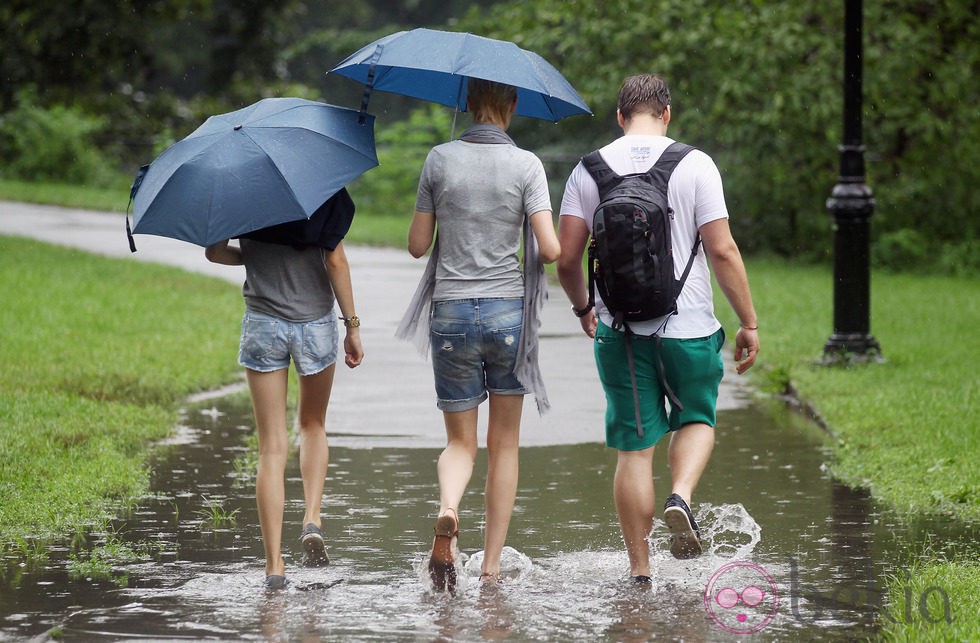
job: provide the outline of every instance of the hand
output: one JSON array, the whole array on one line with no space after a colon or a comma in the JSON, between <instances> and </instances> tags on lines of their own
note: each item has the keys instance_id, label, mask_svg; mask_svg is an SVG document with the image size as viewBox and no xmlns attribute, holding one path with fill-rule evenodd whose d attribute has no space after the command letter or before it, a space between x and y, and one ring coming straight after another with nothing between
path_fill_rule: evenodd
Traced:
<instances>
[{"instance_id":1,"label":"hand","mask_svg":"<svg viewBox=\"0 0 980 643\"><path fill-rule=\"evenodd\" d=\"M579 318L582 329L590 338L594 338L597 327L597 319L594 312L591 311Z\"/></svg>"},{"instance_id":2,"label":"hand","mask_svg":"<svg viewBox=\"0 0 980 643\"><path fill-rule=\"evenodd\" d=\"M759 352L759 347L758 330L749 330L741 326L736 334L735 343L736 345L734 355L737 373L741 375L754 365L757 356Z\"/></svg>"},{"instance_id":3,"label":"hand","mask_svg":"<svg viewBox=\"0 0 980 643\"><path fill-rule=\"evenodd\" d=\"M352 369L361 364L364 354L359 334L359 328L349 328L344 340L345 358L345 364Z\"/></svg>"}]
</instances>

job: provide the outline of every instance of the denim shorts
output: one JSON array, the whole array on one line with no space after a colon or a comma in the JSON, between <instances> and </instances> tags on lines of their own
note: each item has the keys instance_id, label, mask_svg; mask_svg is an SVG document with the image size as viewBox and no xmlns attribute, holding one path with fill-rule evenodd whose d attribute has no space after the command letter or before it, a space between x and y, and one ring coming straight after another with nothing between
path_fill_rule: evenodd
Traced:
<instances>
[{"instance_id":1,"label":"denim shorts","mask_svg":"<svg viewBox=\"0 0 980 643\"><path fill-rule=\"evenodd\" d=\"M635 405L625 346L625 335L600 322L595 336L594 351L598 372L606 397L606 446L625 451L643 450L652 446L667 432L676 430L689 423L702 423L715 426L717 397L724 370L721 352L726 337L723 328L704 338L682 339L663 338L658 344L656 338L634 335L632 341L635 371L644 435L641 439L636 432ZM666 397L658 373L658 360L662 360L666 379L683 406L683 411L671 407L668 415Z\"/></svg>"},{"instance_id":2,"label":"denim shorts","mask_svg":"<svg viewBox=\"0 0 980 643\"><path fill-rule=\"evenodd\" d=\"M311 375L321 372L337 360L339 335L336 314L333 310L321 319L308 322L292 322L270 315L246 310L242 320L242 326L239 357L239 364L249 369L260 372L269 372L288 368L292 357L298 375Z\"/></svg>"},{"instance_id":3,"label":"denim shorts","mask_svg":"<svg viewBox=\"0 0 980 643\"><path fill-rule=\"evenodd\" d=\"M438 301L433 302L430 329L431 349L438 409L456 413L474 408L488 398L488 393L511 395L522 395L528 393L513 374L521 338L523 315L523 298L490 298Z\"/></svg>"}]
</instances>

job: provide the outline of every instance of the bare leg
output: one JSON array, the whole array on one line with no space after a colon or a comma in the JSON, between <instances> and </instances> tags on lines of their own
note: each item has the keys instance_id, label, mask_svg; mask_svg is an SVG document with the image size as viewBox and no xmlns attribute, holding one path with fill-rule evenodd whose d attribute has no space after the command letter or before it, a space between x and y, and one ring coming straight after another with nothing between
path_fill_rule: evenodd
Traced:
<instances>
[{"instance_id":1,"label":"bare leg","mask_svg":"<svg viewBox=\"0 0 980 643\"><path fill-rule=\"evenodd\" d=\"M524 395L500 395L490 394L490 405L487 444L489 465L486 486L486 524L482 572L496 576L499 572L501 552L505 542L514 505L518 483L519 463L519 435Z\"/></svg>"},{"instance_id":2,"label":"bare leg","mask_svg":"<svg viewBox=\"0 0 980 643\"><path fill-rule=\"evenodd\" d=\"M449 508L457 512L471 476L477 452L477 429L478 409L474 408L463 412L444 412L444 418L447 435L447 445L439 457L437 469L440 491L440 506L439 515L443 515Z\"/></svg>"},{"instance_id":3,"label":"bare leg","mask_svg":"<svg viewBox=\"0 0 980 643\"><path fill-rule=\"evenodd\" d=\"M299 411L300 459L300 467L304 491L305 510L302 524L313 523L316 527L321 527L321 505L329 458L328 442L325 427L325 419L335 371L335 364L316 374L300 377Z\"/></svg>"},{"instance_id":4,"label":"bare leg","mask_svg":"<svg viewBox=\"0 0 980 643\"><path fill-rule=\"evenodd\" d=\"M618 451L617 466L614 478L614 498L629 559L631 576L650 576L649 545L647 538L652 529L655 501L652 468L654 446L640 451Z\"/></svg>"},{"instance_id":5,"label":"bare leg","mask_svg":"<svg viewBox=\"0 0 980 643\"><path fill-rule=\"evenodd\" d=\"M672 485L672 493L679 494L689 505L695 489L704 471L712 453L715 439L713 427L698 422L686 425L671 433L668 455L668 463L671 471Z\"/></svg>"},{"instance_id":6,"label":"bare leg","mask_svg":"<svg viewBox=\"0 0 980 643\"><path fill-rule=\"evenodd\" d=\"M436 589L454 592L457 579L455 565L456 538L458 527L458 509L472 473L477 450L477 427L478 409L474 408L463 412L444 412L447 437L447 445L438 459L437 469L440 491L440 504L439 517L434 528L435 536L429 563L429 575Z\"/></svg>"},{"instance_id":7,"label":"bare leg","mask_svg":"<svg viewBox=\"0 0 980 643\"><path fill-rule=\"evenodd\" d=\"M254 413L258 430L259 458L256 485L256 498L265 554L267 575L284 575L284 562L281 554L282 526L284 506L284 477L288 446L286 423L286 400L288 369L283 369L267 373L245 369L252 400Z\"/></svg>"}]
</instances>

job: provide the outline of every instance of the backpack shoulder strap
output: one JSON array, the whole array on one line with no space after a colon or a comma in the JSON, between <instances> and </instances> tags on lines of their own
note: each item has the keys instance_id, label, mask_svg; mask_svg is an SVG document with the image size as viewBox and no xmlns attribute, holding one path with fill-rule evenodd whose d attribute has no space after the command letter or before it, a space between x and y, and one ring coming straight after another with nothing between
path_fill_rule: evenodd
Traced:
<instances>
[{"instance_id":1,"label":"backpack shoulder strap","mask_svg":"<svg viewBox=\"0 0 980 643\"><path fill-rule=\"evenodd\" d=\"M674 142L664 151L650 172L659 182L665 194L670 176L678 163L690 152L697 148L680 142ZM680 279L676 281L674 297L678 296L692 268L701 243L700 233L697 233L692 250Z\"/></svg>"},{"instance_id":2,"label":"backpack shoulder strap","mask_svg":"<svg viewBox=\"0 0 980 643\"><path fill-rule=\"evenodd\" d=\"M695 149L693 146L680 142L674 142L666 148L649 172L662 182L663 187L665 188L670 177L677 165L687 154Z\"/></svg>"},{"instance_id":3,"label":"backpack shoulder strap","mask_svg":"<svg viewBox=\"0 0 980 643\"><path fill-rule=\"evenodd\" d=\"M622 177L613 171L604 160L598 150L594 150L582 158L581 162L586 170L595 181L597 185L599 193L601 199L607 192L621 181Z\"/></svg>"}]
</instances>

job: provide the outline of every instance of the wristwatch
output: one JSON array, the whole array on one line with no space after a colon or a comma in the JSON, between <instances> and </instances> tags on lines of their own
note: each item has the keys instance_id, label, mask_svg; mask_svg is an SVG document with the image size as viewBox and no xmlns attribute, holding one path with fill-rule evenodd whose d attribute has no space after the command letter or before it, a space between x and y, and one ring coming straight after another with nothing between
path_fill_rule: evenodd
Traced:
<instances>
[{"instance_id":1,"label":"wristwatch","mask_svg":"<svg viewBox=\"0 0 980 643\"><path fill-rule=\"evenodd\" d=\"M585 308L579 309L575 308L572 304L572 310L575 315L580 318L584 316L593 310L594 305L590 303Z\"/></svg>"},{"instance_id":2,"label":"wristwatch","mask_svg":"<svg viewBox=\"0 0 980 643\"><path fill-rule=\"evenodd\" d=\"M350 328L356 328L361 325L360 320L357 315L353 315L349 317L343 318L342 317L345 327Z\"/></svg>"}]
</instances>

